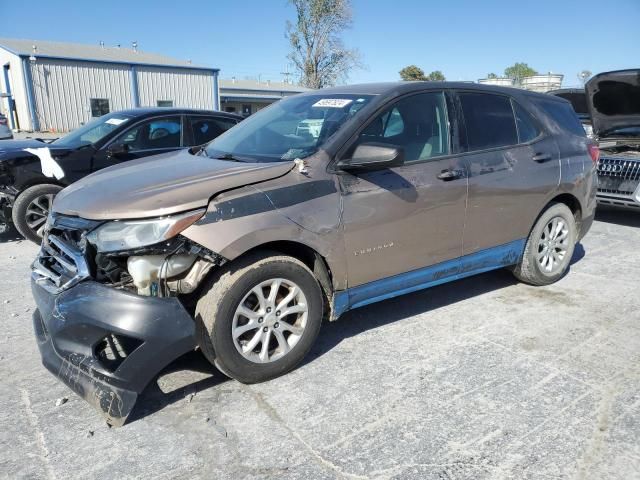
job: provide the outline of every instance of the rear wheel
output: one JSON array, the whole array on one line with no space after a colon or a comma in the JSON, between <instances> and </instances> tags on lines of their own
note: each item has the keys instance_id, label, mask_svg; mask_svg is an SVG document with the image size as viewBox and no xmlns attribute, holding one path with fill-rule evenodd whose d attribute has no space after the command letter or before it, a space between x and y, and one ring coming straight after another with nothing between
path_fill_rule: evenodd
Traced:
<instances>
[{"instance_id":1,"label":"rear wheel","mask_svg":"<svg viewBox=\"0 0 640 480\"><path fill-rule=\"evenodd\" d=\"M514 275L523 282L538 286L551 284L560 279L567 271L573 254L577 237L577 229L574 215L566 205L558 203L550 206L539 218L531 232L526 244L522 260L514 267Z\"/></svg>"},{"instance_id":2,"label":"rear wheel","mask_svg":"<svg viewBox=\"0 0 640 480\"><path fill-rule=\"evenodd\" d=\"M37 244L41 243L44 227L55 196L63 188L59 186L51 184L40 184L28 188L18 195L14 203L12 210L12 219L15 226L19 233L25 238L32 241Z\"/></svg>"},{"instance_id":3,"label":"rear wheel","mask_svg":"<svg viewBox=\"0 0 640 480\"><path fill-rule=\"evenodd\" d=\"M323 300L320 285L306 265L294 258L273 253L253 256L225 267L211 279L196 307L196 320L198 328L198 342L205 356L225 374L244 383L254 383L268 380L286 373L299 364L310 349L318 334L323 316Z\"/></svg>"}]
</instances>

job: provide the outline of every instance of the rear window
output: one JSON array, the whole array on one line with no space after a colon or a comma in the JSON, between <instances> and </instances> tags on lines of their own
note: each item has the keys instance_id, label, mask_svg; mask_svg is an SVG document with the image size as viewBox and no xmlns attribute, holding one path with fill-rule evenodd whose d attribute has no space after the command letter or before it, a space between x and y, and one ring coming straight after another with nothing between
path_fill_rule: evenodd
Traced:
<instances>
[{"instance_id":1,"label":"rear window","mask_svg":"<svg viewBox=\"0 0 640 480\"><path fill-rule=\"evenodd\" d=\"M585 131L572 106L566 102L557 101L537 100L536 102L560 127L569 132L581 136L585 136Z\"/></svg>"},{"instance_id":2,"label":"rear window","mask_svg":"<svg viewBox=\"0 0 640 480\"><path fill-rule=\"evenodd\" d=\"M509 97L483 93L459 93L466 128L467 146L468 151L480 150L518 144L518 137L514 115Z\"/></svg>"}]
</instances>

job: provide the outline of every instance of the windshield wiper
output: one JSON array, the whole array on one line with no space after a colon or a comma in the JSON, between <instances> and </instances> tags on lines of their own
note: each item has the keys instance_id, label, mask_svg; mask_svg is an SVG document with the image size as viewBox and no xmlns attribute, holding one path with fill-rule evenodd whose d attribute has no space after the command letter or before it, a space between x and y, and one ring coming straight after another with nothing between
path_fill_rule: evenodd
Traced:
<instances>
[{"instance_id":1,"label":"windshield wiper","mask_svg":"<svg viewBox=\"0 0 640 480\"><path fill-rule=\"evenodd\" d=\"M243 162L245 160L242 160L234 156L233 154L229 153L224 153L213 158L215 158L215 159L231 161L239 162Z\"/></svg>"}]
</instances>

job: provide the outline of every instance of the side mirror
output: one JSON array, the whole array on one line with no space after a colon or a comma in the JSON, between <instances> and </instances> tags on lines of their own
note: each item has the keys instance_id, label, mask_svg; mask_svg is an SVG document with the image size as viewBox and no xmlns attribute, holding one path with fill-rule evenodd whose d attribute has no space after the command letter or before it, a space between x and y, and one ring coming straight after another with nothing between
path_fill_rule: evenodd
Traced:
<instances>
[{"instance_id":1,"label":"side mirror","mask_svg":"<svg viewBox=\"0 0 640 480\"><path fill-rule=\"evenodd\" d=\"M400 147L385 144L375 143L364 143L357 146L351 158L339 160L336 165L340 169L346 171L361 171L376 170L400 166L404 164L404 150Z\"/></svg>"},{"instance_id":2,"label":"side mirror","mask_svg":"<svg viewBox=\"0 0 640 480\"><path fill-rule=\"evenodd\" d=\"M129 145L125 144L114 144L109 146L107 150L107 158L118 157L123 156L129 153L130 149Z\"/></svg>"}]
</instances>

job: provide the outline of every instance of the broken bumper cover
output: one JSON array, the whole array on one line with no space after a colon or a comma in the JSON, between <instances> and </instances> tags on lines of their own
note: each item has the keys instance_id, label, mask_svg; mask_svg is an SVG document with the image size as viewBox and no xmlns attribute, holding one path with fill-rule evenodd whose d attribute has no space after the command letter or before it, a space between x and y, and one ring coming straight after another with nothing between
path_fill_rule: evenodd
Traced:
<instances>
[{"instance_id":1,"label":"broken bumper cover","mask_svg":"<svg viewBox=\"0 0 640 480\"><path fill-rule=\"evenodd\" d=\"M55 296L32 280L32 290L37 306L33 316L34 329L44 366L75 392L99 410L112 426L122 426L130 414L138 396L149 382L170 362L195 348L195 325L193 319L176 298L141 297L93 282L84 282ZM116 360L107 359L102 348L111 345L115 351Z\"/></svg>"}]
</instances>

